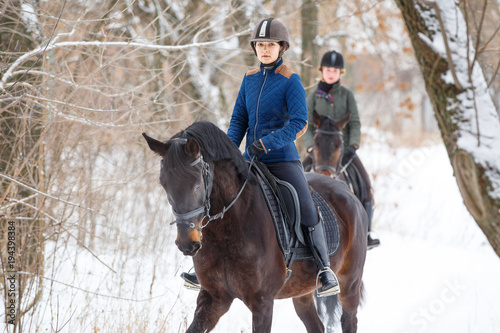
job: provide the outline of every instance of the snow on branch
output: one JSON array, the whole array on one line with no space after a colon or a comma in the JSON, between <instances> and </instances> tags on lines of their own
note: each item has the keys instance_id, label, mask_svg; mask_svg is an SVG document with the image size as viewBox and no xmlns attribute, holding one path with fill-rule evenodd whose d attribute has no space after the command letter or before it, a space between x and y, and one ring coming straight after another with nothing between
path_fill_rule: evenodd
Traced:
<instances>
[{"instance_id":1,"label":"snow on branch","mask_svg":"<svg viewBox=\"0 0 500 333\"><path fill-rule=\"evenodd\" d=\"M442 79L449 84L455 85L461 92L454 98L450 98L447 104L448 109L457 111L457 147L469 153L474 158L475 162L483 167L492 187L490 191L492 197L500 199L500 120L492 99L488 92L488 86L481 68L475 60L475 50L469 37L465 20L455 0L430 0L418 1L416 5L430 32L429 36L420 35L421 39L427 44L448 63L449 71L443 75Z\"/></svg>"},{"instance_id":2,"label":"snow on branch","mask_svg":"<svg viewBox=\"0 0 500 333\"><path fill-rule=\"evenodd\" d=\"M130 47L139 49L143 49L173 51L183 50L193 48L204 47L217 44L249 33L250 29L245 30L217 40L205 42L198 42L182 45L159 45L150 43L118 41L117 42L95 41L72 41L51 43L47 45L39 47L31 51L26 53L17 59L8 69L3 76L2 80L0 82L0 90L5 90L7 81L12 77L15 70L21 65L29 59L40 54L42 54L58 48L71 47L90 47L92 46L100 48L107 47Z\"/></svg>"}]
</instances>

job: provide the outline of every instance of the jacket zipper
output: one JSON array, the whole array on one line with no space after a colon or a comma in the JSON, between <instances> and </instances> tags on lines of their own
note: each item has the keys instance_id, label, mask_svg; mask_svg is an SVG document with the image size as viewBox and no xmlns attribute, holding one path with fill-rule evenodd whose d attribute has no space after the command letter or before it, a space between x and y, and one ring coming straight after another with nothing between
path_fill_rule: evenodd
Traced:
<instances>
[{"instance_id":1,"label":"jacket zipper","mask_svg":"<svg viewBox=\"0 0 500 333\"><path fill-rule=\"evenodd\" d=\"M261 89L258 98L256 109L256 116L254 130L254 142L257 140L256 135L257 131L258 119L259 110L260 100L264 85L265 85L267 78L267 71L268 70L264 69L265 75L264 81L261 87Z\"/></svg>"}]
</instances>

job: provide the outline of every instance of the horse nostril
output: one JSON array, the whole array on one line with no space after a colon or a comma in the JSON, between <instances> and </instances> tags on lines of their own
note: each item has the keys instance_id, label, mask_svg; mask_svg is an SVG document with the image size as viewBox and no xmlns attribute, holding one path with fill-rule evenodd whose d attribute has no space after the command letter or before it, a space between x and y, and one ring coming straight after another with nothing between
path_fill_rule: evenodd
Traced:
<instances>
[{"instance_id":1,"label":"horse nostril","mask_svg":"<svg viewBox=\"0 0 500 333\"><path fill-rule=\"evenodd\" d=\"M201 247L201 242L191 242L183 244L177 241L175 241L175 243L180 251L185 255L188 256L195 256Z\"/></svg>"},{"instance_id":2,"label":"horse nostril","mask_svg":"<svg viewBox=\"0 0 500 333\"><path fill-rule=\"evenodd\" d=\"M199 242L193 242L190 247L190 249L185 251L184 253L185 255L194 256L196 255L198 251L201 247L201 243Z\"/></svg>"}]
</instances>

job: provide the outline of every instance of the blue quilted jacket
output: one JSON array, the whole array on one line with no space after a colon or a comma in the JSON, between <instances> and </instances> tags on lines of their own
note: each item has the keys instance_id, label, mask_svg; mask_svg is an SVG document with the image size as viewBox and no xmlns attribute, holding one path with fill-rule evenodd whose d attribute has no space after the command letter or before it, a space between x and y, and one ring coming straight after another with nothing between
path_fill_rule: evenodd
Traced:
<instances>
[{"instance_id":1,"label":"blue quilted jacket","mask_svg":"<svg viewBox=\"0 0 500 333\"><path fill-rule=\"evenodd\" d=\"M308 117L307 112L306 95L299 75L293 72L284 65L281 59L274 68L270 69L261 68L250 71L245 74L234 108L227 134L234 143L239 147L246 133L247 136L244 157L249 160L247 149L255 140L260 140L266 152L259 157L260 161L266 163L299 160L300 158L294 142L298 138L307 130L307 123Z\"/></svg>"}]
</instances>

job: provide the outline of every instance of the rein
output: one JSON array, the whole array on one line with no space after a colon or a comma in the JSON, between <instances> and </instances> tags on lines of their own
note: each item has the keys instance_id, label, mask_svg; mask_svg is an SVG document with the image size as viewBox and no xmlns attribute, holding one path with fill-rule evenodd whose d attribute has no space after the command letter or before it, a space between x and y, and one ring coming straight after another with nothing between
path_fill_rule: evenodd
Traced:
<instances>
[{"instance_id":1,"label":"rein","mask_svg":"<svg viewBox=\"0 0 500 333\"><path fill-rule=\"evenodd\" d=\"M312 164L312 169L315 173L317 171L315 170L322 171L326 171L328 172L330 177L332 177L336 179L339 177L339 173L337 173L337 169L338 169L340 165L340 161L342 160L342 154L341 156L335 167L328 165L318 165ZM315 129L315 134L338 135L343 136L343 132L341 131L330 131L318 129ZM347 164L342 171L340 172L343 172L347 166Z\"/></svg>"},{"instance_id":2,"label":"rein","mask_svg":"<svg viewBox=\"0 0 500 333\"><path fill-rule=\"evenodd\" d=\"M195 166L200 163L202 163L202 174L204 182L205 198L202 206L200 207L185 213L177 213L172 209L173 214L177 219L169 224L184 224L192 228L200 231L208 225L212 221L224 217L224 215L240 197L248 181L248 178L246 179L235 198L233 200L228 206L224 206L221 212L211 216L209 212L211 207L210 198L213 182L213 177L210 171L210 167L208 163L204 161L203 156L200 154L197 159L190 163L191 166ZM196 226L193 222L189 222L190 219L202 213L205 214L202 221L206 218L208 218L206 223L201 225L201 227ZM252 158L249 168L249 173L254 162Z\"/></svg>"}]
</instances>

